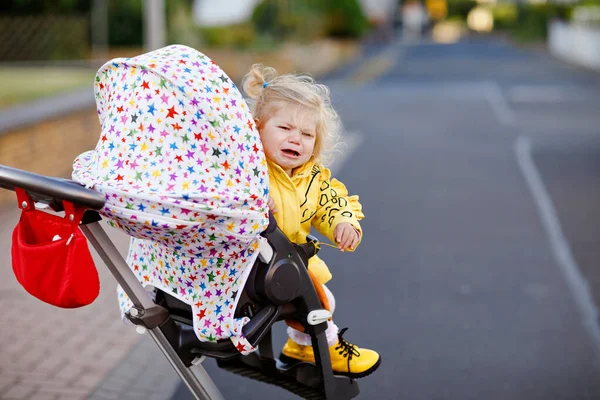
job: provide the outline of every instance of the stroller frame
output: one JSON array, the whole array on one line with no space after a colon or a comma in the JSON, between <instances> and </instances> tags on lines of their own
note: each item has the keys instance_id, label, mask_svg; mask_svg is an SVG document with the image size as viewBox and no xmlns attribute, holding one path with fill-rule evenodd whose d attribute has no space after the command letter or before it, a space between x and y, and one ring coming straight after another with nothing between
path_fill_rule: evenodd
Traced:
<instances>
[{"instance_id":1,"label":"stroller frame","mask_svg":"<svg viewBox=\"0 0 600 400\"><path fill-rule=\"evenodd\" d=\"M86 210L80 227L109 270L135 305L126 316L136 325L139 333L147 332L197 400L220 400L224 397L201 364L205 357L215 358L219 366L235 373L282 387L306 398L353 399L359 392L358 384L349 377L333 375L325 332L329 313L321 308L321 304L307 271L308 259L317 252L316 239L309 237L308 243L301 245L291 243L279 229L271 215L269 226L262 235L267 238L270 248L263 249L251 271L236 313L242 308L251 319L243 328L244 335L258 351L246 356L241 356L229 339L213 342L199 342L191 325L191 307L159 290L155 303L151 298L99 223L102 218L98 212L104 205L104 196L73 181L41 175L0 165L0 188L11 190L22 189L37 203L48 204L55 212L63 211L63 201L69 201L78 208ZM281 319L294 319L300 322L310 334L317 364L299 362L293 365L285 365L273 356L271 330L272 324Z\"/></svg>"}]
</instances>

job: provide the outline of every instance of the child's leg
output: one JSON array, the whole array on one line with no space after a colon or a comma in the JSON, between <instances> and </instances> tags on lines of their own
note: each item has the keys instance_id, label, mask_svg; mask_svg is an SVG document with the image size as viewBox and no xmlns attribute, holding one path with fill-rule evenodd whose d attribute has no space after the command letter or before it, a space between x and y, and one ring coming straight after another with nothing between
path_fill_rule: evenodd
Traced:
<instances>
[{"instance_id":1,"label":"child's leg","mask_svg":"<svg viewBox=\"0 0 600 400\"><path fill-rule=\"evenodd\" d=\"M304 346L311 346L311 340L310 335L300 331L288 326L287 331L289 338L297 344ZM338 339L337 335L339 330L337 326L331 321L327 321L328 327L327 325L326 333L327 341L329 346L332 346L337 343ZM333 295L329 289L324 285L322 285L328 300L331 313L333 314L335 307L335 299Z\"/></svg>"},{"instance_id":2,"label":"child's leg","mask_svg":"<svg viewBox=\"0 0 600 400\"><path fill-rule=\"evenodd\" d=\"M377 369L380 363L380 355L374 351L356 346L346 341L343 337L346 328L338 333L338 327L331 321L327 321L328 325L326 331L326 336L329 348L329 354L333 371L336 373L356 378L363 377L368 375ZM310 362L314 364L315 360L310 335L304 333L288 326L287 331L289 339L282 349L280 360L284 362ZM330 291L322 284L323 291L327 298L330 311L333 313L335 306L335 299Z\"/></svg>"}]
</instances>

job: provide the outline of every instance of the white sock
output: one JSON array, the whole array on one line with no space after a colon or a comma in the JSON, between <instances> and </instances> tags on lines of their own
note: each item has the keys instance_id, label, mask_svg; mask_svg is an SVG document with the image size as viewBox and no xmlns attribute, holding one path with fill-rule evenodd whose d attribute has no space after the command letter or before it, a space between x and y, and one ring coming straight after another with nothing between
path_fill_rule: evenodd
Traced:
<instances>
[{"instance_id":1,"label":"white sock","mask_svg":"<svg viewBox=\"0 0 600 400\"><path fill-rule=\"evenodd\" d=\"M290 339L294 342L299 345L306 346L311 346L312 344L310 335L299 331L290 327L287 327L287 333ZM337 334L339 330L333 321L327 321L328 326L325 332L326 334L327 342L329 347L334 345L338 343L338 338Z\"/></svg>"}]
</instances>

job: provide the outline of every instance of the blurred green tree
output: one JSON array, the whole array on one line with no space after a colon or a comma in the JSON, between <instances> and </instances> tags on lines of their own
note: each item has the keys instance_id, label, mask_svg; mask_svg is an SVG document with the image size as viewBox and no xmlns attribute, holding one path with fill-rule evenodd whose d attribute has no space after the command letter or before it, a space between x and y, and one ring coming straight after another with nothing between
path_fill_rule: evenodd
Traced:
<instances>
[{"instance_id":1,"label":"blurred green tree","mask_svg":"<svg viewBox=\"0 0 600 400\"><path fill-rule=\"evenodd\" d=\"M448 0L448 11L447 18L452 19L458 19L466 21L468 15L471 10L477 5L477 1L473 0Z\"/></svg>"},{"instance_id":2,"label":"blurred green tree","mask_svg":"<svg viewBox=\"0 0 600 400\"><path fill-rule=\"evenodd\" d=\"M287 39L303 41L313 40L319 37L357 38L363 35L369 28L369 24L358 1L359 0L263 0L254 9L251 20L257 32L262 35L267 35L280 39Z\"/></svg>"},{"instance_id":3,"label":"blurred green tree","mask_svg":"<svg viewBox=\"0 0 600 400\"><path fill-rule=\"evenodd\" d=\"M321 2L324 8L326 22L326 32L328 36L342 38L359 38L368 30L369 24L358 0L326 0Z\"/></svg>"},{"instance_id":4,"label":"blurred green tree","mask_svg":"<svg viewBox=\"0 0 600 400\"><path fill-rule=\"evenodd\" d=\"M140 46L143 44L144 26L144 17L142 0L108 0L108 12L109 46Z\"/></svg>"},{"instance_id":5,"label":"blurred green tree","mask_svg":"<svg viewBox=\"0 0 600 400\"><path fill-rule=\"evenodd\" d=\"M518 10L518 16L514 27L511 32L513 37L518 40L526 42L531 41L538 41L545 40L547 36L548 26L549 22L554 19L564 20L568 20L573 6L569 4L561 4L548 3L544 4L519 4L517 8Z\"/></svg>"}]
</instances>

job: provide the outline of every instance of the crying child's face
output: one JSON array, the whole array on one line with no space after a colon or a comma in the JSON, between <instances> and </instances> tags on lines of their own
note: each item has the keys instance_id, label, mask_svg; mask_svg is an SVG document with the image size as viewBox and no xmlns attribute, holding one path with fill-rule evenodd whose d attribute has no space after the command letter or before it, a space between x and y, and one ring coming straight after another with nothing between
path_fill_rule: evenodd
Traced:
<instances>
[{"instance_id":1,"label":"crying child's face","mask_svg":"<svg viewBox=\"0 0 600 400\"><path fill-rule=\"evenodd\" d=\"M278 165L291 177L293 170L303 165L311 159L314 150L316 138L316 123L314 118L306 118L307 114L307 109L302 109L298 106L288 105L275 110L271 115L269 119L262 124L260 131L261 140L267 158Z\"/></svg>"}]
</instances>

